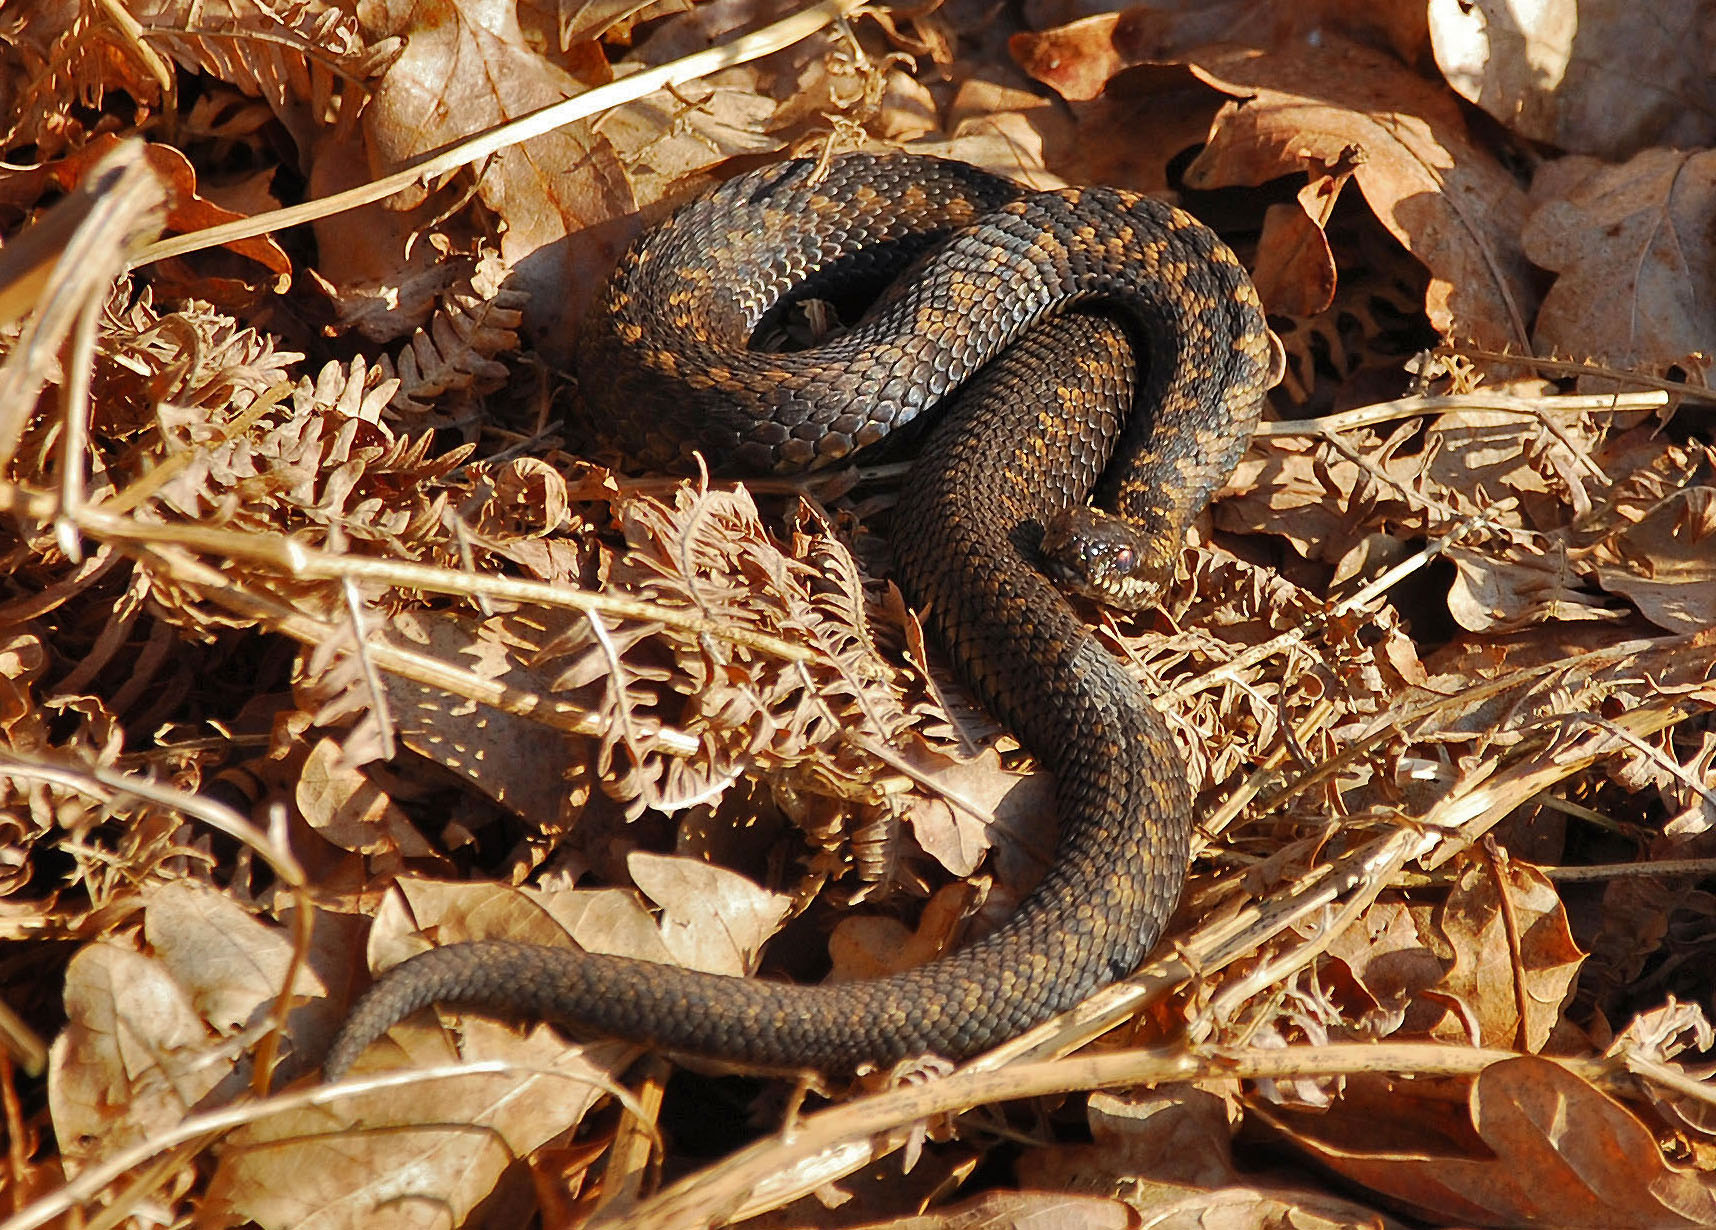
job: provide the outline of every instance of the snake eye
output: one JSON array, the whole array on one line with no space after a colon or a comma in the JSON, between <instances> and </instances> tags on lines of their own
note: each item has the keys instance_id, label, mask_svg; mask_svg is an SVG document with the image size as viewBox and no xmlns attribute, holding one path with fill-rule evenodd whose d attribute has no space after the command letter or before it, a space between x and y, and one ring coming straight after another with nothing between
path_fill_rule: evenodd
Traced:
<instances>
[{"instance_id":1,"label":"snake eye","mask_svg":"<svg viewBox=\"0 0 1716 1230\"><path fill-rule=\"evenodd\" d=\"M1132 572L1136 563L1136 558L1133 549L1128 547L1123 547L1114 552L1113 562L1117 571L1123 574L1128 574Z\"/></svg>"}]
</instances>

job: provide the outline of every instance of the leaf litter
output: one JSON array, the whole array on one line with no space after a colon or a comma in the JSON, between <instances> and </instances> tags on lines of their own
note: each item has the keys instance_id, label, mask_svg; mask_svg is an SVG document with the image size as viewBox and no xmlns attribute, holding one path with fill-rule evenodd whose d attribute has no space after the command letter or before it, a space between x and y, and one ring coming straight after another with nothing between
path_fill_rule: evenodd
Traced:
<instances>
[{"instance_id":1,"label":"leaf litter","mask_svg":"<svg viewBox=\"0 0 1716 1230\"><path fill-rule=\"evenodd\" d=\"M1497 5L972 5L857 13L837 0L794 13L749 0L572 7L35 4L4 15L6 171L0 177L0 427L8 584L0 594L0 876L8 1228L63 1217L269 1225L702 1225L763 1214L790 1225L1199 1224L1662 1226L1714 1225L1709 882L1716 808L1716 437L1710 429L1709 180L1701 77L1634 85L1638 62L1705 63L1692 10L1578 3L1523 16ZM441 1012L400 1025L340 1090L316 1085L315 1060L371 974L432 943L499 935L771 978L860 977L928 960L1004 919L1047 861L1046 779L960 691L892 584L885 539L898 466L747 485L628 476L584 445L564 360L584 305L631 235L678 199L745 164L869 141L964 158L1037 185L1098 181L1171 195L1222 229L1256 271L1290 364L1268 422L1191 542L1157 612L1089 619L1162 704L1200 796L1200 855L1165 947L1136 978L955 1073L933 1063L834 1090L755 1083L737 1112L722 1084L609 1043ZM471 141L572 96L580 119Z\"/></svg>"}]
</instances>

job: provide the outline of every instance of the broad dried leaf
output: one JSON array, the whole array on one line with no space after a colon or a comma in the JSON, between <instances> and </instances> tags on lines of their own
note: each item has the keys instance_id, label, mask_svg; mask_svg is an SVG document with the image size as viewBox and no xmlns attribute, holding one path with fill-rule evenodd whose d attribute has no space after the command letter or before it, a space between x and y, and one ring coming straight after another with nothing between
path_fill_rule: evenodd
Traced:
<instances>
[{"instance_id":1,"label":"broad dried leaf","mask_svg":"<svg viewBox=\"0 0 1716 1230\"><path fill-rule=\"evenodd\" d=\"M229 1035L255 1023L258 1011L269 1008L281 992L292 957L292 940L283 930L265 925L221 892L193 881L183 880L164 885L150 894L144 917L144 936L168 972L190 993L195 1008L213 1027ZM292 992L315 997L326 993L318 978L308 969L300 968Z\"/></svg>"},{"instance_id":2,"label":"broad dried leaf","mask_svg":"<svg viewBox=\"0 0 1716 1230\"><path fill-rule=\"evenodd\" d=\"M434 1227L463 1224L521 1157L576 1127L610 1086L609 1065L626 1048L613 1042L585 1048L567 1045L543 1027L522 1038L498 1025L474 1020L465 1028L465 1059L506 1062L514 1071L423 1081L407 1089L379 1089L345 1098L331 1106L276 1113L227 1136L204 1210L213 1222L253 1221L272 1230L325 1230ZM431 1047L411 1056L420 1066L452 1059Z\"/></svg>"},{"instance_id":3,"label":"broad dried leaf","mask_svg":"<svg viewBox=\"0 0 1716 1230\"><path fill-rule=\"evenodd\" d=\"M1436 61L1452 87L1518 135L1580 153L1620 160L1646 145L1702 146L1716 139L1716 96L1701 65L1709 61L1715 31L1698 0L1671 0L1653 5L1646 22L1635 5L1611 0L1558 0L1528 6L1494 0L1429 0L1429 33Z\"/></svg>"},{"instance_id":4,"label":"broad dried leaf","mask_svg":"<svg viewBox=\"0 0 1716 1230\"><path fill-rule=\"evenodd\" d=\"M481 0L443 8L425 7L408 0L367 0L359 6L360 18L369 29L410 36L404 53L381 75L363 119L373 154L389 167L580 92L584 84L538 54L519 23L515 7L500 0ZM597 274L618 256L618 246L600 225L633 209L633 198L607 141L582 121L496 153L486 164L476 188L485 205L506 222L501 258L518 273L513 290L524 296L534 336L569 335L583 314Z\"/></svg>"},{"instance_id":5,"label":"broad dried leaf","mask_svg":"<svg viewBox=\"0 0 1716 1230\"><path fill-rule=\"evenodd\" d=\"M1690 634L1716 625L1716 488L1708 486L1688 487L1657 505L1642 520L1615 533L1600 545L1598 559L1613 558L1619 566L1596 565L1595 576L1604 589L1627 598L1652 622L1670 632Z\"/></svg>"},{"instance_id":6,"label":"broad dried leaf","mask_svg":"<svg viewBox=\"0 0 1716 1230\"><path fill-rule=\"evenodd\" d=\"M384 789L361 769L348 763L342 745L331 739L317 740L303 769L295 800L298 810L312 828L337 847L360 852L397 853L408 857L430 855L433 851Z\"/></svg>"},{"instance_id":7,"label":"broad dried leaf","mask_svg":"<svg viewBox=\"0 0 1716 1230\"><path fill-rule=\"evenodd\" d=\"M951 950L964 930L970 911L972 893L963 885L952 885L937 892L925 905L915 929L895 919L881 916L856 916L843 919L829 936L829 949L835 981L890 976L937 959Z\"/></svg>"},{"instance_id":8,"label":"broad dried leaf","mask_svg":"<svg viewBox=\"0 0 1716 1230\"><path fill-rule=\"evenodd\" d=\"M1424 939L1447 967L1441 980L1421 993L1448 1008L1448 1016L1427 1029L1433 1037L1475 1045L1540 1051L1550 1039L1574 990L1575 978L1584 956L1572 939L1563 906L1551 882L1536 870L1517 862L1474 857L1462 861L1455 884Z\"/></svg>"},{"instance_id":9,"label":"broad dried leaf","mask_svg":"<svg viewBox=\"0 0 1716 1230\"><path fill-rule=\"evenodd\" d=\"M1439 1142L1428 1132L1401 1131L1406 1124L1428 1127L1430 1118L1405 1084L1395 1083L1383 1121L1282 1120L1292 1140L1324 1166L1416 1209L1431 1220L1480 1225L1655 1230L1716 1224L1716 1193L1699 1176L1666 1162L1649 1127L1622 1105L1556 1063L1530 1056L1490 1064L1470 1085L1469 1124L1450 1118L1450 1127L1460 1134Z\"/></svg>"},{"instance_id":10,"label":"broad dried leaf","mask_svg":"<svg viewBox=\"0 0 1716 1230\"><path fill-rule=\"evenodd\" d=\"M1544 300L1534 329L1533 344L1542 352L1594 358L1618 368L1638 368L1658 375L1677 365L1703 377L1716 359L1716 325L1707 298L1716 270L1716 152L1649 149L1620 166L1608 166L1592 158L1570 157L1544 167L1532 189L1535 206L1521 236L1530 260L1559 275Z\"/></svg>"},{"instance_id":11,"label":"broad dried leaf","mask_svg":"<svg viewBox=\"0 0 1716 1230\"><path fill-rule=\"evenodd\" d=\"M243 217L199 193L196 171L189 159L177 148L154 142L144 148L144 156L168 193L166 205L166 227L172 233L186 233L238 220ZM117 146L119 138L106 133L88 143L76 153L40 169L63 191L69 191L84 180L94 166ZM273 274L286 274L290 269L290 261L276 242L266 235L232 241L227 248L258 263Z\"/></svg>"},{"instance_id":12,"label":"broad dried leaf","mask_svg":"<svg viewBox=\"0 0 1716 1230\"><path fill-rule=\"evenodd\" d=\"M763 944L775 933L788 914L790 898L763 890L745 876L697 860L633 852L626 862L634 883L661 909L660 935L675 964L712 973L743 975L753 973Z\"/></svg>"},{"instance_id":13,"label":"broad dried leaf","mask_svg":"<svg viewBox=\"0 0 1716 1230\"><path fill-rule=\"evenodd\" d=\"M53 1120L68 1166L74 1171L170 1131L228 1075L224 1065L209 1062L210 1036L190 992L160 959L143 954L119 939L84 946L69 962L65 983L66 1027L54 1042L47 1083Z\"/></svg>"},{"instance_id":14,"label":"broad dried leaf","mask_svg":"<svg viewBox=\"0 0 1716 1230\"><path fill-rule=\"evenodd\" d=\"M1272 51L1320 40L1333 28L1369 44L1390 47L1401 61L1412 62L1428 39L1422 12L1413 4L1355 3L1351 0L1183 0L1127 5L1111 12L1076 12L1117 7L1070 0L1031 0L1032 24L1042 32L1013 36L1010 50L1026 71L1070 100L1093 100L1123 70L1143 65L1175 62L1201 48L1228 43Z\"/></svg>"},{"instance_id":15,"label":"broad dried leaf","mask_svg":"<svg viewBox=\"0 0 1716 1230\"><path fill-rule=\"evenodd\" d=\"M532 829L546 831L571 824L589 792L576 768L582 763L581 747L562 730L451 692L389 674L383 680L398 739L406 746L460 776ZM524 694L546 694L548 682L518 660L503 619L478 621L449 614L405 612L391 620L387 637L488 679L498 680Z\"/></svg>"},{"instance_id":16,"label":"broad dried leaf","mask_svg":"<svg viewBox=\"0 0 1716 1230\"><path fill-rule=\"evenodd\" d=\"M1526 348L1538 297L1518 236L1526 211L1526 194L1498 160L1473 139L1456 104L1394 60L1363 47L1330 38L1266 56L1218 48L1185 56L1184 62L1202 80L1246 102L1230 104L1218 118L1208 146L1187 170L1187 183L1202 188L1257 185L1295 171L1317 177L1346 168L1378 220L1432 273L1425 308L1435 329L1494 348Z\"/></svg>"}]
</instances>

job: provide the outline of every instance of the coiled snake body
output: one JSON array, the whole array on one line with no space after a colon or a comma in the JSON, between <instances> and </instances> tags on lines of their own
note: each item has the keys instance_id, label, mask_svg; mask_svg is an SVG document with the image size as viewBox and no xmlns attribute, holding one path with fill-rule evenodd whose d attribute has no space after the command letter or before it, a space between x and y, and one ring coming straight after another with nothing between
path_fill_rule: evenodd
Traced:
<instances>
[{"instance_id":1,"label":"coiled snake body","mask_svg":"<svg viewBox=\"0 0 1716 1230\"><path fill-rule=\"evenodd\" d=\"M786 162L733 179L641 238L622 262L582 342L581 385L600 430L645 466L685 470L701 452L720 473L784 472L829 465L950 399L893 516L899 577L970 689L1056 775L1060 836L1052 870L1002 927L952 955L892 977L811 987L726 977L576 951L491 940L448 945L401 962L363 997L337 1039L324 1068L333 1078L398 1018L434 1002L508 1010L680 1051L764 1066L841 1071L927 1053L960 1059L1006 1040L1132 971L1155 943L1183 883L1193 817L1184 766L1148 697L1091 637L1033 560L1048 526L1056 536L1092 491L1140 529L1116 554L1148 582L1170 571L1186 525L1238 460L1270 382L1270 342L1257 295L1235 257L1207 227L1159 201L1104 187L1035 193L960 163L895 155L846 155L820 175L811 161ZM881 292L882 297L852 332L806 351L773 355L746 349L757 326L793 301ZM1055 568L1078 573L1086 546L1074 540Z\"/></svg>"}]
</instances>

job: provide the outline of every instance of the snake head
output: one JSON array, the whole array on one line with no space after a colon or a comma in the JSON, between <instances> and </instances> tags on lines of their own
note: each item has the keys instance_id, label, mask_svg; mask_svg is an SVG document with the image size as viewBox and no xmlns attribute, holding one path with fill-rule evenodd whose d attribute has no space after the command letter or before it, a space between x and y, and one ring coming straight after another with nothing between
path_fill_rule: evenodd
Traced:
<instances>
[{"instance_id":1,"label":"snake head","mask_svg":"<svg viewBox=\"0 0 1716 1230\"><path fill-rule=\"evenodd\" d=\"M1043 570L1064 589L1129 612L1146 607L1172 572L1174 552L1165 548L1160 538L1121 518L1083 506L1076 506L1056 513L1046 521L1040 552Z\"/></svg>"}]
</instances>

